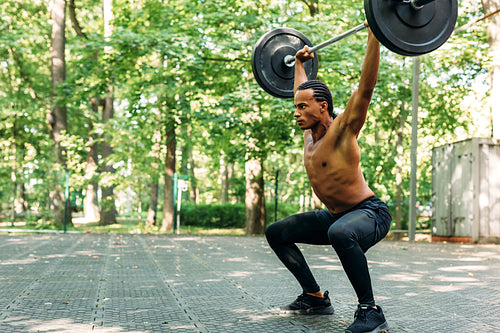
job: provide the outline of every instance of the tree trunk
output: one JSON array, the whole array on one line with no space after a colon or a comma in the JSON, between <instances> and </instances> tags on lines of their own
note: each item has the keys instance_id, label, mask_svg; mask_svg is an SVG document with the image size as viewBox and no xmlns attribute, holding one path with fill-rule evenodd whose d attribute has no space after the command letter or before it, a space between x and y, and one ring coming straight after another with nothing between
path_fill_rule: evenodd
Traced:
<instances>
[{"instance_id":1,"label":"tree trunk","mask_svg":"<svg viewBox=\"0 0 500 333\"><path fill-rule=\"evenodd\" d=\"M147 226L151 226L156 225L157 220L157 216L158 196L159 190L158 177L155 177L151 183L150 190L150 201L146 223Z\"/></svg>"},{"instance_id":2,"label":"tree trunk","mask_svg":"<svg viewBox=\"0 0 500 333\"><path fill-rule=\"evenodd\" d=\"M189 170L190 182L189 182L191 186L190 191L190 200L198 205L199 201L199 191L197 185L197 180L195 176L195 161L194 161L192 149L189 152L188 161L190 166Z\"/></svg>"},{"instance_id":3,"label":"tree trunk","mask_svg":"<svg viewBox=\"0 0 500 333\"><path fill-rule=\"evenodd\" d=\"M227 164L228 176L227 174L228 192L228 202L230 202L231 201L229 193L229 189L234 183L234 181L233 181L235 170L234 172L235 166L233 162Z\"/></svg>"},{"instance_id":4,"label":"tree trunk","mask_svg":"<svg viewBox=\"0 0 500 333\"><path fill-rule=\"evenodd\" d=\"M14 168L11 172L11 179L13 183L12 203L11 204L11 226L13 227L15 226L16 216L16 208L17 188L17 179L15 170Z\"/></svg>"},{"instance_id":5,"label":"tree trunk","mask_svg":"<svg viewBox=\"0 0 500 333\"><path fill-rule=\"evenodd\" d=\"M60 226L64 224L65 218L65 199L63 186L65 177L66 161L64 150L61 144L61 132L67 131L67 111L64 100L64 97L59 91L60 84L65 82L65 26L66 0L54 0L52 8L52 35L51 33L52 44L50 50L51 84L51 101L52 107L51 111L48 115L48 121L50 128L50 135L55 144L57 159L57 165L53 172L54 176L54 184L49 191L50 209L54 224ZM71 209L66 209L66 222L71 223Z\"/></svg>"},{"instance_id":6,"label":"tree trunk","mask_svg":"<svg viewBox=\"0 0 500 333\"><path fill-rule=\"evenodd\" d=\"M311 17L313 17L317 14L319 13L319 1L317 0L303 0L303 1L308 7L310 14Z\"/></svg>"},{"instance_id":7,"label":"tree trunk","mask_svg":"<svg viewBox=\"0 0 500 333\"><path fill-rule=\"evenodd\" d=\"M100 216L99 225L107 225L116 223L116 211L114 190L115 186L115 185L102 186L102 197L100 209ZM102 172L110 174L114 174L115 172L114 168L111 162L107 159L113 154L113 150L109 142L111 140L110 135L103 134L104 138L101 145L101 152L104 163L102 167ZM113 89L110 85L109 90L109 95L104 98L103 115L102 120L104 124L114 116L113 101Z\"/></svg>"},{"instance_id":8,"label":"tree trunk","mask_svg":"<svg viewBox=\"0 0 500 333\"><path fill-rule=\"evenodd\" d=\"M151 168L150 199L148 210L148 214L146 220L146 225L149 226L157 225L157 209L158 205L159 185L160 174L161 154L161 148L162 134L160 129L161 127L161 113L156 107L153 111L155 118L155 129L153 133L152 139L152 143L151 154L154 159L151 164ZM166 55L162 55L162 59L163 57Z\"/></svg>"},{"instance_id":9,"label":"tree trunk","mask_svg":"<svg viewBox=\"0 0 500 333\"><path fill-rule=\"evenodd\" d=\"M25 157L26 148L24 143L20 143L21 148L19 150L16 142L17 134L17 128L15 123L13 127L14 131L14 135L13 152L14 157L13 161L14 167L12 173L12 179L14 182L14 191L13 195L14 201L14 207L13 222L14 222L16 213L18 215L23 213L28 210L28 204L26 200L26 189L23 174L22 168L18 168L18 165L22 165Z\"/></svg>"},{"instance_id":10,"label":"tree trunk","mask_svg":"<svg viewBox=\"0 0 500 333\"><path fill-rule=\"evenodd\" d=\"M188 113L185 123L183 122L182 132L181 134L184 139L184 144L182 147L182 159L180 169L181 175L188 175L189 179L188 196L189 200L197 204L199 203L199 195L197 187L197 183L194 170L195 170L195 164L193 156L193 147L192 140L190 134L191 130L190 117Z\"/></svg>"},{"instance_id":11,"label":"tree trunk","mask_svg":"<svg viewBox=\"0 0 500 333\"><path fill-rule=\"evenodd\" d=\"M116 223L116 210L114 189L116 185L112 184L104 187L102 187L102 197L100 211L100 216L99 225L107 225ZM101 146L101 154L104 161L102 172L112 174L116 173L112 164L112 163L108 161L109 157L113 154L113 150L110 144L111 136L109 132L103 134L103 140ZM104 34L105 40L109 41L112 34L112 22L113 18L112 5L112 0L104 0L103 3L104 29ZM110 84L108 87L108 94L104 99L102 120L103 124L114 117L113 97L114 89ZM104 51L106 52L106 46Z\"/></svg>"},{"instance_id":12,"label":"tree trunk","mask_svg":"<svg viewBox=\"0 0 500 333\"><path fill-rule=\"evenodd\" d=\"M396 192L395 221L395 230L403 230L402 221L403 188L402 184L403 176L404 152L403 140L404 138L404 128L406 121L408 113L406 110L407 106L407 103L402 103L400 110L399 121L399 125L396 131L397 138L396 145L396 176L395 174L396 182ZM395 238L403 235L401 234L395 234Z\"/></svg>"},{"instance_id":13,"label":"tree trunk","mask_svg":"<svg viewBox=\"0 0 500 333\"><path fill-rule=\"evenodd\" d=\"M164 191L164 195L163 216L162 225L160 231L162 232L173 231L174 219L174 196L173 189L174 185L173 178L175 171L175 166L176 160L175 156L176 148L176 144L175 131L173 123L169 122L169 127L166 132L166 138L167 152L165 164L164 175L165 180Z\"/></svg>"},{"instance_id":14,"label":"tree trunk","mask_svg":"<svg viewBox=\"0 0 500 333\"><path fill-rule=\"evenodd\" d=\"M92 179L86 186L86 192L84 200L84 217L87 222L95 222L100 220L98 202L97 189L98 191L98 183Z\"/></svg>"},{"instance_id":15,"label":"tree trunk","mask_svg":"<svg viewBox=\"0 0 500 333\"><path fill-rule=\"evenodd\" d=\"M500 139L500 15L494 15L489 19L490 24L487 28L488 37L488 41L490 45L489 52L491 56L491 62L492 66L490 69L490 104L492 115L492 137L495 139ZM482 0L483 8L483 12L486 14L490 13L500 8L500 0Z\"/></svg>"},{"instance_id":16,"label":"tree trunk","mask_svg":"<svg viewBox=\"0 0 500 333\"><path fill-rule=\"evenodd\" d=\"M223 204L227 203L228 199L228 168L225 160L225 156L223 151L221 151L220 164L220 169L221 189L221 203Z\"/></svg>"},{"instance_id":17,"label":"tree trunk","mask_svg":"<svg viewBox=\"0 0 500 333\"><path fill-rule=\"evenodd\" d=\"M87 147L87 162L85 168L85 176L88 181L86 188L85 196L84 201L84 217L87 222L94 222L99 221L100 218L99 214L98 189L98 183L95 179L95 175L97 170L97 144L93 143L91 146Z\"/></svg>"},{"instance_id":18,"label":"tree trunk","mask_svg":"<svg viewBox=\"0 0 500 333\"><path fill-rule=\"evenodd\" d=\"M84 217L87 222L94 222L99 221L100 217L99 218L98 195L98 183L95 176L96 176L98 165L98 145L96 136L92 132L94 127L92 118L88 120L88 131L87 140L90 144L86 145L86 163L84 172L87 182L84 203ZM90 104L94 113L98 112L98 105L97 99L93 99Z\"/></svg>"},{"instance_id":19,"label":"tree trunk","mask_svg":"<svg viewBox=\"0 0 500 333\"><path fill-rule=\"evenodd\" d=\"M253 158L247 161L245 165L246 185L246 194L245 198L246 214L246 234L249 235L263 234L266 227L266 213L265 204L264 187L263 168L261 160Z\"/></svg>"},{"instance_id":20,"label":"tree trunk","mask_svg":"<svg viewBox=\"0 0 500 333\"><path fill-rule=\"evenodd\" d=\"M21 177L21 181L19 185L19 211L20 213L24 213L28 211L28 203L26 199L26 188L24 180Z\"/></svg>"},{"instance_id":21,"label":"tree trunk","mask_svg":"<svg viewBox=\"0 0 500 333\"><path fill-rule=\"evenodd\" d=\"M159 184L159 179L160 173L159 169L160 165L161 137L161 131L157 129L160 128L160 122L159 119L156 123L156 128L153 134L152 141L153 142L152 149L152 155L154 159L153 163L151 165L152 169L151 173L150 196L150 201L148 209L148 213L146 221L146 226L152 226L157 224L157 208L158 204ZM154 114L159 117L158 113Z\"/></svg>"},{"instance_id":22,"label":"tree trunk","mask_svg":"<svg viewBox=\"0 0 500 333\"><path fill-rule=\"evenodd\" d=\"M182 147L182 159L180 167L180 173L185 176L188 176L190 180L190 187L188 187L188 200L196 203L198 202L197 183L195 178L194 169L195 168L193 156L193 146L190 137L189 130L190 126L184 126L184 129L181 134L184 139L185 137L184 144Z\"/></svg>"},{"instance_id":23,"label":"tree trunk","mask_svg":"<svg viewBox=\"0 0 500 333\"><path fill-rule=\"evenodd\" d=\"M16 217L17 209L16 210L17 202L17 189L18 185L17 180L17 173L18 169L17 164L17 142L16 144L17 138L17 118L16 116L13 123L12 132L12 154L14 157L12 160L11 177L13 188L12 196L11 211L11 227L15 226Z\"/></svg>"},{"instance_id":24,"label":"tree trunk","mask_svg":"<svg viewBox=\"0 0 500 333\"><path fill-rule=\"evenodd\" d=\"M88 131L87 140L89 144L85 147L87 155L86 158L86 163L84 172L87 183L83 205L84 217L85 221L90 222L95 222L100 220L99 212L98 191L98 184L96 177L98 165L98 151L97 136L92 133L94 127L92 116L88 121ZM74 0L69 0L68 6L69 8L69 14L72 25L77 35L87 40L87 36L83 31L78 21L76 13L76 8ZM99 103L99 97L91 98L90 105L94 114L98 113ZM98 53L97 50L90 58L97 62Z\"/></svg>"}]
</instances>

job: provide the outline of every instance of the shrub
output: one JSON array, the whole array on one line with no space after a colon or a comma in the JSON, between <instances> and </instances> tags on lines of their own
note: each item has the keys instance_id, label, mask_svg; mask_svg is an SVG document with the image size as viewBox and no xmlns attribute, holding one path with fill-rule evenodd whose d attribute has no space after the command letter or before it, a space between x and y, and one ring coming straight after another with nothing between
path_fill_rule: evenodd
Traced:
<instances>
[{"instance_id":1,"label":"shrub","mask_svg":"<svg viewBox=\"0 0 500 333\"><path fill-rule=\"evenodd\" d=\"M186 225L199 226L209 228L245 228L245 208L244 204L201 204L197 205L189 203L181 207L181 224Z\"/></svg>"},{"instance_id":2,"label":"shrub","mask_svg":"<svg viewBox=\"0 0 500 333\"><path fill-rule=\"evenodd\" d=\"M275 220L275 204L273 203L269 203L267 204L266 205L267 219L267 223L268 225L274 222L285 218L291 215L298 213L300 208L298 204L280 203L278 204L278 208Z\"/></svg>"},{"instance_id":3,"label":"shrub","mask_svg":"<svg viewBox=\"0 0 500 333\"><path fill-rule=\"evenodd\" d=\"M208 228L245 228L245 206L243 203L231 204L199 204L185 203L181 208L181 224L184 225L196 226ZM291 215L297 213L299 209L298 205L285 203L279 203L277 213L277 221ZM274 203L266 203L267 219L267 225L275 221Z\"/></svg>"}]
</instances>

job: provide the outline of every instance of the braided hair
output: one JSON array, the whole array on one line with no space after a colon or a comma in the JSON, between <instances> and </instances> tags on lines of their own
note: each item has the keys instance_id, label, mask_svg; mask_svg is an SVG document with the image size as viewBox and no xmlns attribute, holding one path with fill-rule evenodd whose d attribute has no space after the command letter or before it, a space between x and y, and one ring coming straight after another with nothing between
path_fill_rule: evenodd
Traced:
<instances>
[{"instance_id":1,"label":"braided hair","mask_svg":"<svg viewBox=\"0 0 500 333\"><path fill-rule=\"evenodd\" d=\"M317 102L327 102L328 106L327 108L330 116L335 119L336 115L333 111L333 105L332 96L330 91L326 84L320 81L316 80L312 80L302 83L296 90L302 90L313 89L313 96Z\"/></svg>"}]
</instances>

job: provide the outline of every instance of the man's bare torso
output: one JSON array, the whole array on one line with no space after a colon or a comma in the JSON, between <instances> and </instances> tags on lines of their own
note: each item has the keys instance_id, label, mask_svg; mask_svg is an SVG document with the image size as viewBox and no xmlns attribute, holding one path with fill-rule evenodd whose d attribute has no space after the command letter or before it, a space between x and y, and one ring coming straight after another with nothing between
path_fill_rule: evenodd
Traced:
<instances>
[{"instance_id":1,"label":"man's bare torso","mask_svg":"<svg viewBox=\"0 0 500 333\"><path fill-rule=\"evenodd\" d=\"M332 213L339 213L349 209L365 199L375 194L372 191L366 183L360 167L360 154L357 139L354 135L340 129L339 124L339 120L344 115L340 114L333 122L328 129L325 135L321 139L314 143L309 129L304 132L304 161L307 173L314 191L318 197Z\"/></svg>"}]
</instances>

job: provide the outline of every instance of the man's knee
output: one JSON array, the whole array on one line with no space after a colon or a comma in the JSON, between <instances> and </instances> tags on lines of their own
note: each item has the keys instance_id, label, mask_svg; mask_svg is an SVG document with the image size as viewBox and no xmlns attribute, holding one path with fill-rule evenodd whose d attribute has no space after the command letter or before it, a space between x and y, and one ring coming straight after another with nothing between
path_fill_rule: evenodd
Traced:
<instances>
[{"instance_id":1,"label":"man's knee","mask_svg":"<svg viewBox=\"0 0 500 333\"><path fill-rule=\"evenodd\" d=\"M289 222L293 220L293 215L292 217L288 217L282 220L277 221L268 226L265 231L265 235L269 244L271 247L275 244L280 244L289 242L290 229L293 229L293 225L292 227Z\"/></svg>"},{"instance_id":2,"label":"man's knee","mask_svg":"<svg viewBox=\"0 0 500 333\"><path fill-rule=\"evenodd\" d=\"M328 229L328 237L332 245L336 250L350 248L355 242L355 236L350 228L348 228L343 224L339 224L335 223Z\"/></svg>"},{"instance_id":3,"label":"man's knee","mask_svg":"<svg viewBox=\"0 0 500 333\"><path fill-rule=\"evenodd\" d=\"M277 226L277 222L275 222L267 227L265 231L265 235L267 240L270 245L275 242L278 238L280 234L279 227Z\"/></svg>"}]
</instances>

